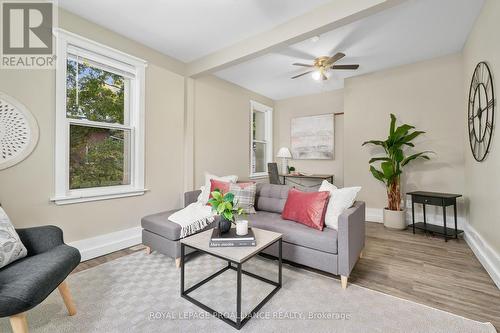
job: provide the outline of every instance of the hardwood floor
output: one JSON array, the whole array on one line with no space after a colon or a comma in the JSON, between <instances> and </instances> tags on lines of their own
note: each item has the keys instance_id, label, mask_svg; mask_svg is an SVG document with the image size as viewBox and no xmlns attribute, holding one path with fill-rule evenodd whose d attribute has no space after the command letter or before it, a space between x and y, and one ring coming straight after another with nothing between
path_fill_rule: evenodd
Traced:
<instances>
[{"instance_id":1,"label":"hardwood floor","mask_svg":"<svg viewBox=\"0 0 500 333\"><path fill-rule=\"evenodd\" d=\"M356 265L350 277L349 282L401 298L413 301L479 321L490 321L500 332L500 292L463 239L449 241L445 243L443 239L420 233L413 235L411 230L397 231L385 229L381 223L366 223L367 240L363 256ZM139 245L81 263L74 272L81 271L138 251L145 251L145 246Z\"/></svg>"},{"instance_id":2,"label":"hardwood floor","mask_svg":"<svg viewBox=\"0 0 500 333\"><path fill-rule=\"evenodd\" d=\"M141 245L137 245L129 248L118 251L99 257L89 260L83 262L78 265L72 273L76 273L99 265L119 258L139 251L145 251L146 246Z\"/></svg>"},{"instance_id":3,"label":"hardwood floor","mask_svg":"<svg viewBox=\"0 0 500 333\"><path fill-rule=\"evenodd\" d=\"M395 231L385 229L382 224L374 223L366 223L367 240L363 256L355 267L350 277L351 282L364 287L433 307L480 321L489 321L500 331L500 292L471 250L463 239L449 241L445 244L444 239L418 233L414 235L411 230Z\"/></svg>"}]
</instances>

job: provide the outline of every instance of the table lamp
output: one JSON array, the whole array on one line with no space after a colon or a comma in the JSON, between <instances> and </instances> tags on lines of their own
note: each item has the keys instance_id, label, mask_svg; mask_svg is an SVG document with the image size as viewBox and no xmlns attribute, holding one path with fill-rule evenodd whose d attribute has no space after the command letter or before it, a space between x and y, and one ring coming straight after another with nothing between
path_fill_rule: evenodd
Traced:
<instances>
[{"instance_id":1,"label":"table lamp","mask_svg":"<svg viewBox=\"0 0 500 333\"><path fill-rule=\"evenodd\" d=\"M292 158L292 156L288 148L287 147L283 147L281 148L280 148L277 154L277 157L282 159L281 163L282 173L283 174L287 174L288 172L287 167L288 169L288 159Z\"/></svg>"}]
</instances>

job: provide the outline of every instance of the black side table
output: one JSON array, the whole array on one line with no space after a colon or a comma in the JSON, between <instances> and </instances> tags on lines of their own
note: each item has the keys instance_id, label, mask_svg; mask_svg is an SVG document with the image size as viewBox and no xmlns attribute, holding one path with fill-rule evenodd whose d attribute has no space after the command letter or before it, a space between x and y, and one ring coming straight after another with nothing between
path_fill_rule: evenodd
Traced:
<instances>
[{"instance_id":1,"label":"black side table","mask_svg":"<svg viewBox=\"0 0 500 333\"><path fill-rule=\"evenodd\" d=\"M444 236L446 243L449 238L458 239L458 234L463 233L463 231L457 228L457 211L456 198L463 196L459 194L442 193L419 191L406 193L412 197L412 222L413 232L415 235L415 229L418 229L431 232L432 233ZM426 205L442 206L443 210L443 219L444 225L443 227L436 225L427 223L426 218ZM447 228L446 213L446 207L453 206L454 208L454 229L451 228ZM415 223L415 211L414 207L415 203L419 203L423 205L423 222L419 222Z\"/></svg>"}]
</instances>

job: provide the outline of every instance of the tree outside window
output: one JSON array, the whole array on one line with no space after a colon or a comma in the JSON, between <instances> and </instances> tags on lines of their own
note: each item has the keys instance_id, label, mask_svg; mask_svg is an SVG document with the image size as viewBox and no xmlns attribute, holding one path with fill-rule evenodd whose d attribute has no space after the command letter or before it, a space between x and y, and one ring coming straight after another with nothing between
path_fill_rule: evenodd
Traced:
<instances>
[{"instance_id":1,"label":"tree outside window","mask_svg":"<svg viewBox=\"0 0 500 333\"><path fill-rule=\"evenodd\" d=\"M128 158L130 154L130 130L123 128L116 128L116 125L127 125L126 105L128 80L122 76L91 65L80 59L68 58L67 65L66 88L66 115L69 120L69 189L77 189L130 184L130 174ZM72 121L72 119L90 121L88 125Z\"/></svg>"}]
</instances>

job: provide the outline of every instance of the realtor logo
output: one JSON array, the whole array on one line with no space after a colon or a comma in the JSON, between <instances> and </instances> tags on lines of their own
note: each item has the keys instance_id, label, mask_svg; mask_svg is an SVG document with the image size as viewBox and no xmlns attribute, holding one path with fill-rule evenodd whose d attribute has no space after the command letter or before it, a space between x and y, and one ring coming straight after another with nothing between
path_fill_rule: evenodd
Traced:
<instances>
[{"instance_id":1,"label":"realtor logo","mask_svg":"<svg viewBox=\"0 0 500 333\"><path fill-rule=\"evenodd\" d=\"M4 68L34 69L38 68L42 69L51 68L55 65L55 60L53 44L54 8L53 2L45 1L1 1L2 35L2 50L1 67Z\"/></svg>"}]
</instances>

